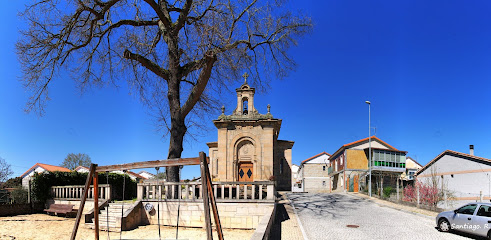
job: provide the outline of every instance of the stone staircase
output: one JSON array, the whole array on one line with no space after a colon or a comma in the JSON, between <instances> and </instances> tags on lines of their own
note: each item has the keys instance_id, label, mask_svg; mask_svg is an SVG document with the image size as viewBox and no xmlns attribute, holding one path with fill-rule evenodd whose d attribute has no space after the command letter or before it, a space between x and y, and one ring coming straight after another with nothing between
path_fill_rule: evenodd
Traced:
<instances>
[{"instance_id":1,"label":"stone staircase","mask_svg":"<svg viewBox=\"0 0 491 240\"><path fill-rule=\"evenodd\" d=\"M119 202L117 203L111 203L102 210L100 211L99 216L99 229L102 230L116 232L121 232L121 225L122 207L123 209L123 214L129 209L133 208L134 203L124 203L124 205ZM95 221L93 217L91 223L86 223L86 226L91 229L95 229L94 223Z\"/></svg>"}]
</instances>

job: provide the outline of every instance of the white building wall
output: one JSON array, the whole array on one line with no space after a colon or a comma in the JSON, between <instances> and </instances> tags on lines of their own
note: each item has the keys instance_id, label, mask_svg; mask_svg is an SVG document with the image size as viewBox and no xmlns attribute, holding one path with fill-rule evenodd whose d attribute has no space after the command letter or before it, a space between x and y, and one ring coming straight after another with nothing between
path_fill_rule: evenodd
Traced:
<instances>
[{"instance_id":1,"label":"white building wall","mask_svg":"<svg viewBox=\"0 0 491 240\"><path fill-rule=\"evenodd\" d=\"M152 179L156 176L151 174L150 174L146 172L142 172L140 173L139 174L139 175L147 179Z\"/></svg>"},{"instance_id":2,"label":"white building wall","mask_svg":"<svg viewBox=\"0 0 491 240\"><path fill-rule=\"evenodd\" d=\"M447 198L452 199L442 203L438 206L445 209L453 209L469 202L474 202L479 199L481 192L483 195L483 200L489 201L491 198L491 163L487 164L477 162L463 158L449 155L445 155L435 162L428 168L419 174L417 180L429 184L434 179L438 182L439 188L443 188L448 190ZM463 171L473 171L468 173L460 173Z\"/></svg>"},{"instance_id":3,"label":"white building wall","mask_svg":"<svg viewBox=\"0 0 491 240\"><path fill-rule=\"evenodd\" d=\"M373 148L386 149L390 149L378 142L373 139L372 139L371 143L371 147ZM368 142L366 143L352 147L348 148L351 149L357 149L362 150L366 148L369 148L369 144Z\"/></svg>"},{"instance_id":4,"label":"white building wall","mask_svg":"<svg viewBox=\"0 0 491 240\"><path fill-rule=\"evenodd\" d=\"M29 181L35 173L41 173L46 171L45 169L39 166L37 166L33 169L23 177L22 182L22 184L23 188L28 189Z\"/></svg>"},{"instance_id":5,"label":"white building wall","mask_svg":"<svg viewBox=\"0 0 491 240\"><path fill-rule=\"evenodd\" d=\"M90 171L88 169L84 168L80 168L76 170L78 172L83 173L87 173Z\"/></svg>"}]
</instances>

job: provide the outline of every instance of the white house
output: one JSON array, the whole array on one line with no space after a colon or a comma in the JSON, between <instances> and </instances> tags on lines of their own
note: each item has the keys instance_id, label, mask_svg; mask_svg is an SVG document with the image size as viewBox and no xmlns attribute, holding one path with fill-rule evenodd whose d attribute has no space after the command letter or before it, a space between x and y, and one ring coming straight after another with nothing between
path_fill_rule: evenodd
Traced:
<instances>
[{"instance_id":1,"label":"white house","mask_svg":"<svg viewBox=\"0 0 491 240\"><path fill-rule=\"evenodd\" d=\"M330 192L330 183L331 183L328 171L329 163L329 159L331 155L325 152L322 152L301 162L298 172L300 181L300 186L299 186L302 190L302 192Z\"/></svg>"},{"instance_id":2,"label":"white house","mask_svg":"<svg viewBox=\"0 0 491 240\"><path fill-rule=\"evenodd\" d=\"M58 166L51 165L39 163L37 163L34 165L28 170L23 174L20 176L22 179L22 186L27 189L29 185L29 182L32 177L35 173L40 173L48 171L52 172L57 171L66 172L70 172L71 170L70 169Z\"/></svg>"},{"instance_id":3,"label":"white house","mask_svg":"<svg viewBox=\"0 0 491 240\"><path fill-rule=\"evenodd\" d=\"M139 171L141 172L137 173L145 179L152 179L156 177L157 176L153 174L146 171Z\"/></svg>"},{"instance_id":4,"label":"white house","mask_svg":"<svg viewBox=\"0 0 491 240\"><path fill-rule=\"evenodd\" d=\"M414 177L417 171L423 167L421 164L420 164L415 160L410 157L407 156L406 159L406 164L405 166L406 170L405 175L403 180L407 181L411 181L414 180Z\"/></svg>"},{"instance_id":5,"label":"white house","mask_svg":"<svg viewBox=\"0 0 491 240\"><path fill-rule=\"evenodd\" d=\"M299 188L300 180L298 177L298 174L299 166L295 164L292 164L291 170L292 182L292 192L301 192L301 188Z\"/></svg>"},{"instance_id":6,"label":"white house","mask_svg":"<svg viewBox=\"0 0 491 240\"><path fill-rule=\"evenodd\" d=\"M444 209L452 209L469 202L482 201L487 201L491 200L491 159L474 156L473 151L473 145L469 154L448 150L444 151L432 160L417 172L416 177L417 181L428 184L435 182L440 191L444 189L444 200L437 206Z\"/></svg>"},{"instance_id":7,"label":"white house","mask_svg":"<svg viewBox=\"0 0 491 240\"><path fill-rule=\"evenodd\" d=\"M74 171L82 173L87 173L89 172L89 168L88 168L84 166L78 166L78 167L74 169Z\"/></svg>"}]
</instances>

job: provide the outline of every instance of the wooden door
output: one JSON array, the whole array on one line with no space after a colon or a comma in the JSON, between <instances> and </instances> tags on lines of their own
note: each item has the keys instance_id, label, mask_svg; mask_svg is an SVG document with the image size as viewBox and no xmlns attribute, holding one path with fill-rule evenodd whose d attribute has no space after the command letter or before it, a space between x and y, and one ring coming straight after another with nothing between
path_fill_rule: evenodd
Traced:
<instances>
[{"instance_id":1,"label":"wooden door","mask_svg":"<svg viewBox=\"0 0 491 240\"><path fill-rule=\"evenodd\" d=\"M239 163L238 174L238 181L241 182L252 182L253 180L253 164L250 162L245 162L243 163Z\"/></svg>"},{"instance_id":2,"label":"wooden door","mask_svg":"<svg viewBox=\"0 0 491 240\"><path fill-rule=\"evenodd\" d=\"M356 175L354 177L354 192L358 192L359 190L359 177L360 176Z\"/></svg>"}]
</instances>

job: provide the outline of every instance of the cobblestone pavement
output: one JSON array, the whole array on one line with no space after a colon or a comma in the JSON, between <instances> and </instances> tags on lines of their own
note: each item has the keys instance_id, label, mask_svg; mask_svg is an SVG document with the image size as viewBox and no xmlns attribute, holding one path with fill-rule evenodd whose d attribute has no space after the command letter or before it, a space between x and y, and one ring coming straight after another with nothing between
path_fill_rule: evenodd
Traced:
<instances>
[{"instance_id":1,"label":"cobblestone pavement","mask_svg":"<svg viewBox=\"0 0 491 240\"><path fill-rule=\"evenodd\" d=\"M463 234L449 233L442 233L435 229L435 221L433 217L408 212L399 210L376 203L369 199L350 194L337 193L325 194L289 193L288 198L292 201L309 240L323 239L392 239L403 240L426 239L430 240L439 239L472 239L473 236ZM357 225L357 228L351 228L346 226L349 225Z\"/></svg>"},{"instance_id":2,"label":"cobblestone pavement","mask_svg":"<svg viewBox=\"0 0 491 240\"><path fill-rule=\"evenodd\" d=\"M284 192L279 192L279 199L277 207L277 215L276 223L273 229L273 233L270 239L277 240L275 239L288 240L303 240L304 238L297 220L298 220L290 203L286 196Z\"/></svg>"}]
</instances>

